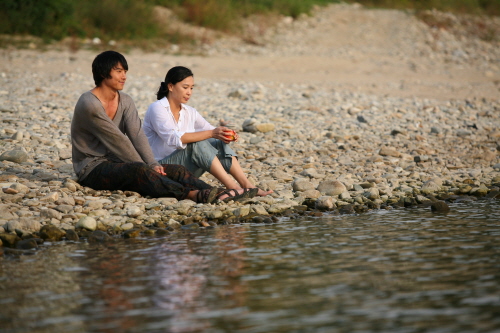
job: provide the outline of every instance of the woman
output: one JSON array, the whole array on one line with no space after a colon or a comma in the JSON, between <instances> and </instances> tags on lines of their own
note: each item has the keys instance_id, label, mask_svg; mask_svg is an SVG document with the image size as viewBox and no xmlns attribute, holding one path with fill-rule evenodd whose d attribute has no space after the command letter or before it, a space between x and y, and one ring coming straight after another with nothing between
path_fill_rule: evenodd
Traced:
<instances>
[{"instance_id":1,"label":"woman","mask_svg":"<svg viewBox=\"0 0 500 333\"><path fill-rule=\"evenodd\" d=\"M235 153L228 145L231 141L238 141L238 134L225 127L215 127L210 124L193 108L187 105L194 88L194 75L190 69L181 66L177 66L170 69L167 74L164 82L161 82L157 95L158 100L150 105L145 116L143 128L156 159L161 163L170 163L183 165L196 176L200 177L204 172L209 172L229 189L236 191L257 191L257 195L264 196L273 192L271 191L264 191L255 187L244 174Z\"/></svg>"},{"instance_id":2,"label":"woman","mask_svg":"<svg viewBox=\"0 0 500 333\"><path fill-rule=\"evenodd\" d=\"M213 187L200 180L180 165L161 165L157 163L142 129L136 108L130 96L121 91L125 84L128 67L126 59L119 52L107 51L98 55L91 64L95 85L93 89L82 94L75 107L71 126L72 158L74 169L80 184L98 190L127 190L137 192L144 196L159 197L174 197L179 200L188 199L202 203L211 203L218 199L226 201L247 198L252 194L243 191L227 193Z\"/></svg>"}]
</instances>

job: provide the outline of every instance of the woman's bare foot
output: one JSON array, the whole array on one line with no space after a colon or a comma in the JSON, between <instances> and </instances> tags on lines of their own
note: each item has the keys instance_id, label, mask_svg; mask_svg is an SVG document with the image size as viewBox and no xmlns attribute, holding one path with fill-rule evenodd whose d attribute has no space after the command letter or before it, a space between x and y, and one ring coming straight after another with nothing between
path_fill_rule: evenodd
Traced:
<instances>
[{"instance_id":1,"label":"woman's bare foot","mask_svg":"<svg viewBox=\"0 0 500 333\"><path fill-rule=\"evenodd\" d=\"M257 196L262 196L260 197L266 196L274 192L272 191L274 190L265 191L259 188L258 191Z\"/></svg>"}]
</instances>

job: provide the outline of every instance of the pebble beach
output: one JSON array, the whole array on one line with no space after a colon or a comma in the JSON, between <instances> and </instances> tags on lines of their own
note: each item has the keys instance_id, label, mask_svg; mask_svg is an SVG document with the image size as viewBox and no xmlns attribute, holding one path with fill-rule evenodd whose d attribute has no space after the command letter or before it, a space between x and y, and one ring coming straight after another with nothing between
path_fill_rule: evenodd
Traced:
<instances>
[{"instance_id":1,"label":"pebble beach","mask_svg":"<svg viewBox=\"0 0 500 333\"><path fill-rule=\"evenodd\" d=\"M99 50L20 50L7 48L0 50L0 219L0 243L5 251L29 251L45 241L86 239L99 242L114 237L162 236L188 229L211 228L224 224L251 222L271 223L281 216L293 217L307 215L368 213L372 210L393 209L423 205L436 212L449 211L448 203L500 198L500 43L430 27L401 11L365 9L355 5L333 5L315 11L312 16L292 21L286 17L274 28L256 36L255 44L247 44L229 37L200 46L201 55L136 51L124 52L130 69L124 91L132 97L142 118L167 70L174 65L189 66L195 74L196 90L190 103L214 126L223 121L240 134L240 140L232 145L244 170L259 188L275 191L270 195L236 203L197 204L189 200L178 201L172 198L147 198L133 192L98 191L78 185L71 161L70 125L75 103L82 93L93 88L91 62ZM214 186L221 185L210 175L205 173L201 178Z\"/></svg>"}]
</instances>

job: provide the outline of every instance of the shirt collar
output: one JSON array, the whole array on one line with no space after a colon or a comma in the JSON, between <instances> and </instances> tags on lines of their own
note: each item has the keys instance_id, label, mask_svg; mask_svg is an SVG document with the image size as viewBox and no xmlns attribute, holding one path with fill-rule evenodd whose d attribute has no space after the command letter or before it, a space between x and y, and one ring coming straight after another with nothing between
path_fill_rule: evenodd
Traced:
<instances>
[{"instance_id":1,"label":"shirt collar","mask_svg":"<svg viewBox=\"0 0 500 333\"><path fill-rule=\"evenodd\" d=\"M166 108L170 111L170 105L168 101L167 97L163 97L163 98L159 100L160 104ZM186 105L182 103L181 104L181 111L184 110L186 110Z\"/></svg>"}]
</instances>

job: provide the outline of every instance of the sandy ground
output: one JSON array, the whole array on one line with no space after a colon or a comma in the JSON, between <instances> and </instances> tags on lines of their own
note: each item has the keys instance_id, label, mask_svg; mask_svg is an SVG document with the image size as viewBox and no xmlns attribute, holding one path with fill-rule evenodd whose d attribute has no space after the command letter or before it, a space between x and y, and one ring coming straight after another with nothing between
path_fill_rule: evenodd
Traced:
<instances>
[{"instance_id":1,"label":"sandy ground","mask_svg":"<svg viewBox=\"0 0 500 333\"><path fill-rule=\"evenodd\" d=\"M196 77L213 80L228 79L274 83L306 83L315 86L326 86L338 89L387 96L428 98L440 100L481 98L498 99L500 86L500 45L464 36L454 36L450 31L429 27L411 15L401 11L387 10L369 10L357 6L333 5L316 10L313 16L294 21L284 20L274 28L256 32L254 38L259 45L250 45L229 37L204 46L206 56L173 55L163 51L148 53L133 51L127 54L132 79L135 75L150 76L156 81L160 81L171 66L180 64L192 67ZM79 51L73 54L66 50L46 52L41 60L36 51L17 51L1 50L2 57L11 60L0 62L0 71L9 71L12 66L31 70L42 75L76 71L82 74L90 71L89 65L97 51ZM67 54L66 61L61 61L61 54Z\"/></svg>"}]
</instances>

